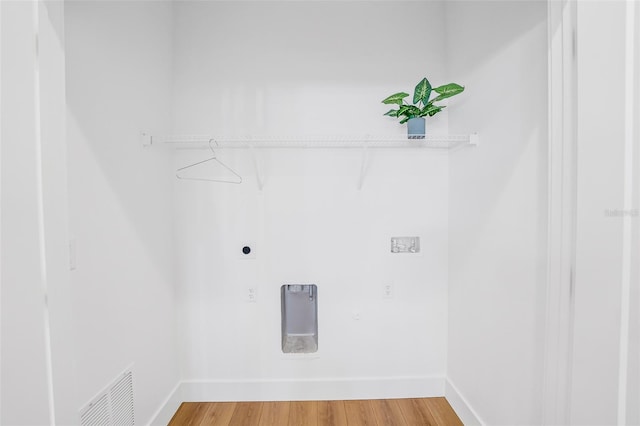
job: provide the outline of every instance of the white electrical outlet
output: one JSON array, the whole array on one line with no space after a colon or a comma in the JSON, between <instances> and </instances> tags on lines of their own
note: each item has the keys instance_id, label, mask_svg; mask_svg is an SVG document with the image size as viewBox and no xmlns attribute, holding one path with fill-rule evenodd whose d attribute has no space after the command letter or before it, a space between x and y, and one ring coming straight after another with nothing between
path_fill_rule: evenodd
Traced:
<instances>
[{"instance_id":1,"label":"white electrical outlet","mask_svg":"<svg viewBox=\"0 0 640 426\"><path fill-rule=\"evenodd\" d=\"M383 298L388 299L389 299L393 298L394 290L393 285L392 283L388 283L383 285Z\"/></svg>"},{"instance_id":2,"label":"white electrical outlet","mask_svg":"<svg viewBox=\"0 0 640 426\"><path fill-rule=\"evenodd\" d=\"M153 143L153 138L150 134L145 132L141 132L140 135L140 140L143 147L148 147L152 145Z\"/></svg>"},{"instance_id":3,"label":"white electrical outlet","mask_svg":"<svg viewBox=\"0 0 640 426\"><path fill-rule=\"evenodd\" d=\"M253 303L255 303L257 300L257 292L255 288L248 288L247 298L248 302Z\"/></svg>"}]
</instances>

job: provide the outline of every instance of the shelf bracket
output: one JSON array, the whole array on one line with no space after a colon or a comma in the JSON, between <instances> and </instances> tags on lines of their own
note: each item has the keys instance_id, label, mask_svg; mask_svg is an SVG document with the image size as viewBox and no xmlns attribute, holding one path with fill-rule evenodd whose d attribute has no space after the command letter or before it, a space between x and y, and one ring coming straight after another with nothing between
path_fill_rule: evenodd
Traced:
<instances>
[{"instance_id":1,"label":"shelf bracket","mask_svg":"<svg viewBox=\"0 0 640 426\"><path fill-rule=\"evenodd\" d=\"M153 142L153 136L150 134L146 132L140 132L140 140L142 147L148 147L152 146Z\"/></svg>"},{"instance_id":2,"label":"shelf bracket","mask_svg":"<svg viewBox=\"0 0 640 426\"><path fill-rule=\"evenodd\" d=\"M263 182L262 177L257 158L253 144L249 144L249 149L251 156L254 168L258 190L261 191L263 190Z\"/></svg>"},{"instance_id":3,"label":"shelf bracket","mask_svg":"<svg viewBox=\"0 0 640 426\"><path fill-rule=\"evenodd\" d=\"M360 173L358 183L357 190L361 190L364 182L364 178L366 173L367 164L369 152L369 149L368 136L367 139L363 143L362 157Z\"/></svg>"},{"instance_id":4,"label":"shelf bracket","mask_svg":"<svg viewBox=\"0 0 640 426\"><path fill-rule=\"evenodd\" d=\"M480 137L478 133L476 132L469 134L469 145L474 146L478 146L480 143Z\"/></svg>"}]
</instances>

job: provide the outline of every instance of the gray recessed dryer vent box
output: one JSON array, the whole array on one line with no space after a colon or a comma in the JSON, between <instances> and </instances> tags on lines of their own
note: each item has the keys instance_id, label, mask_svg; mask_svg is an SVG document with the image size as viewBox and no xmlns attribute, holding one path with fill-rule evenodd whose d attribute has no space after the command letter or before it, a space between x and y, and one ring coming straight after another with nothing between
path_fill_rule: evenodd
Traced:
<instances>
[{"instance_id":1,"label":"gray recessed dryer vent box","mask_svg":"<svg viewBox=\"0 0 640 426\"><path fill-rule=\"evenodd\" d=\"M283 353L313 353L318 351L318 344L317 286L314 284L290 284L281 286L282 346Z\"/></svg>"}]
</instances>

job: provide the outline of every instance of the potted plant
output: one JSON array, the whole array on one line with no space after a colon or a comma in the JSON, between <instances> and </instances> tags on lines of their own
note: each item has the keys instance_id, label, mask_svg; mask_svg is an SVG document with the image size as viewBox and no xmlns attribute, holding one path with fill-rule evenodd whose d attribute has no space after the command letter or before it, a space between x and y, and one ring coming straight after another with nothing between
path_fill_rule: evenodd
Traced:
<instances>
[{"instance_id":1,"label":"potted plant","mask_svg":"<svg viewBox=\"0 0 640 426\"><path fill-rule=\"evenodd\" d=\"M397 104L400 108L390 110L383 115L400 118L400 124L408 123L408 139L423 139L425 136L425 116L432 117L446 107L434 103L456 95L464 91L464 87L455 83L451 83L433 88L425 76L415 87L412 104L407 103L404 99L410 95L404 92L400 92L392 95L384 99L381 103L388 104ZM430 99L434 91L438 95Z\"/></svg>"}]
</instances>

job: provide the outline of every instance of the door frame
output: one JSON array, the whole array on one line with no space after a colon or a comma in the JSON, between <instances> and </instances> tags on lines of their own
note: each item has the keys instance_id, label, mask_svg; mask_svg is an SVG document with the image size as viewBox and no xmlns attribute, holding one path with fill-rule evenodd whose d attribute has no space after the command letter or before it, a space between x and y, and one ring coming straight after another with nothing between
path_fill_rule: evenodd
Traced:
<instances>
[{"instance_id":1,"label":"door frame","mask_svg":"<svg viewBox=\"0 0 640 426\"><path fill-rule=\"evenodd\" d=\"M542 425L565 425L571 422L570 405L571 401L575 292L577 189L577 143L578 125L577 119L578 99L577 74L577 0L547 0L548 15L548 204L546 306L542 401ZM627 13L625 25L625 120L624 201L623 210L630 213L623 218L622 266L619 356L617 424L623 425L640 417L640 413L631 411L628 403L635 400L640 392L640 377L629 376L629 371L640 370L640 355L637 342L630 342L631 336L640 329L640 324L632 322L640 317L640 300L633 297L640 294L640 269L633 260L640 251L640 219L634 215L640 201L640 117L640 77L637 71L640 67L640 5L633 3L637 0L625 0Z\"/></svg>"},{"instance_id":2,"label":"door frame","mask_svg":"<svg viewBox=\"0 0 640 426\"><path fill-rule=\"evenodd\" d=\"M542 402L542 425L565 425L569 423L569 407L571 387L571 363L572 359L575 255L576 195L577 111L576 4L575 0L548 0L548 163L548 203L546 301Z\"/></svg>"}]
</instances>

